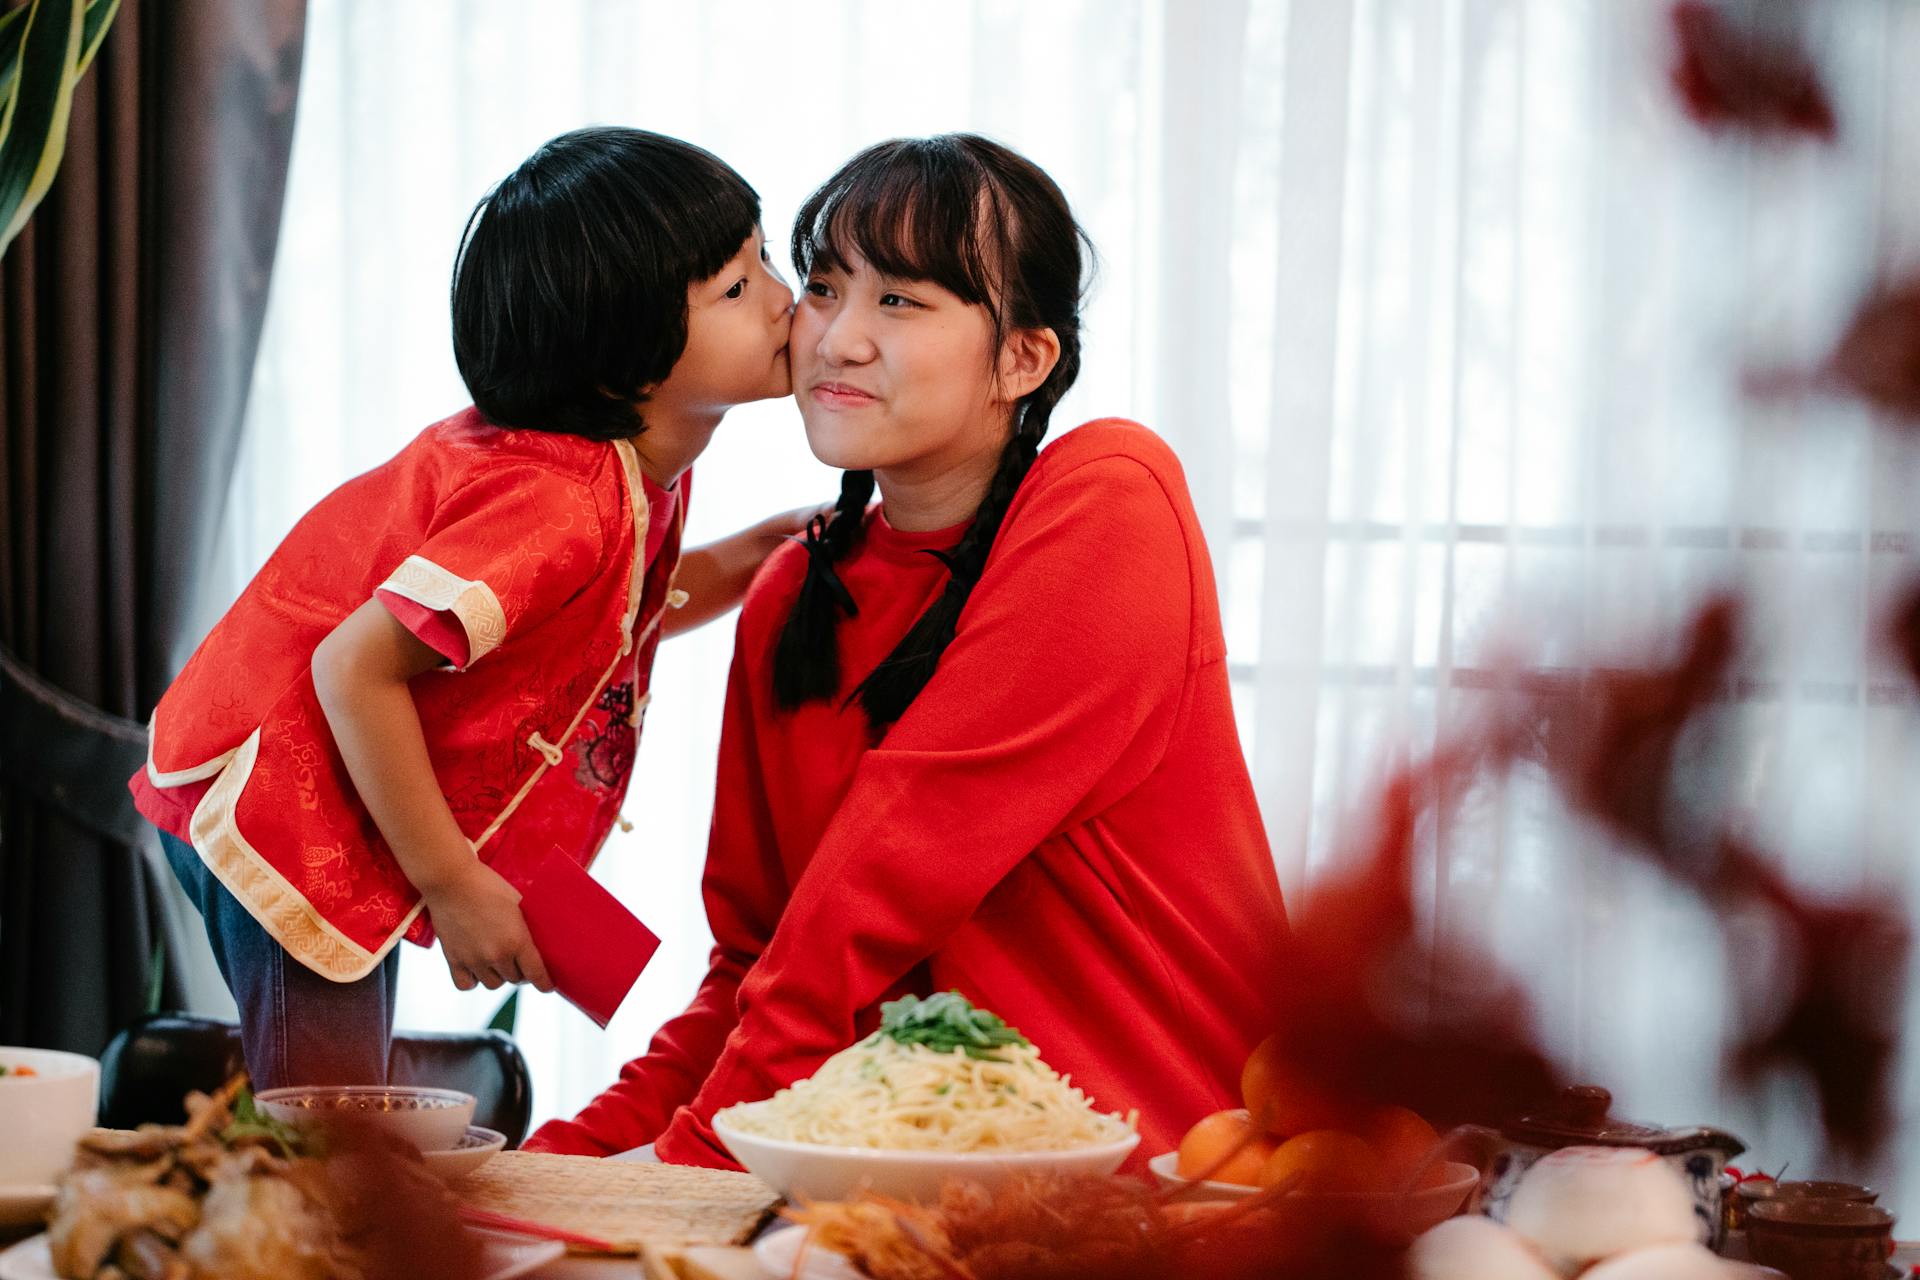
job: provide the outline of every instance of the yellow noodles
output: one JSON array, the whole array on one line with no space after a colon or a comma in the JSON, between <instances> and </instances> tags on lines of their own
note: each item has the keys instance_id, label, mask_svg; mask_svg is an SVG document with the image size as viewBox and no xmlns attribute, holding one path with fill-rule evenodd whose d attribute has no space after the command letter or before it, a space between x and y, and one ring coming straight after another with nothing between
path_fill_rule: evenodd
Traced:
<instances>
[{"instance_id":1,"label":"yellow noodles","mask_svg":"<svg viewBox=\"0 0 1920 1280\"><path fill-rule=\"evenodd\" d=\"M997 1047L992 1058L972 1058L960 1049L945 1053L878 1034L830 1058L814 1076L781 1091L761 1106L729 1108L719 1114L736 1130L768 1138L859 1148L961 1152L1018 1152L1063 1150L1118 1140L1132 1130L1134 1118L1097 1114L1084 1094L1045 1063L1030 1045Z\"/></svg>"}]
</instances>

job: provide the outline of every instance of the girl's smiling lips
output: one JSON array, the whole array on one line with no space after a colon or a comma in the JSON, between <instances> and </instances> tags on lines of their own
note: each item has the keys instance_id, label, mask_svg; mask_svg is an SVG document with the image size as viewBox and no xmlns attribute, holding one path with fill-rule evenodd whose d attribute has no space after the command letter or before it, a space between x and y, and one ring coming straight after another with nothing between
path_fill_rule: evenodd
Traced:
<instances>
[{"instance_id":1,"label":"girl's smiling lips","mask_svg":"<svg viewBox=\"0 0 1920 1280\"><path fill-rule=\"evenodd\" d=\"M873 394L855 386L838 382L826 382L815 385L811 391L812 398L821 405L832 408L856 408L872 403L876 398Z\"/></svg>"}]
</instances>

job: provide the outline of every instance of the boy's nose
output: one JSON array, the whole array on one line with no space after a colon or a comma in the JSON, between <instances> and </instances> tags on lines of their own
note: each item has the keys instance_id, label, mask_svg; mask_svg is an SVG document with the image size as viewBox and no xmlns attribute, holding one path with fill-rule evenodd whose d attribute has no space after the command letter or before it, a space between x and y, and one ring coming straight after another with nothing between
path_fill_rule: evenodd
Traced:
<instances>
[{"instance_id":1,"label":"boy's nose","mask_svg":"<svg viewBox=\"0 0 1920 1280\"><path fill-rule=\"evenodd\" d=\"M775 313L781 317L791 317L795 308L795 297L791 289L776 271L770 271L775 288L769 291L770 298L779 299L774 305Z\"/></svg>"}]
</instances>

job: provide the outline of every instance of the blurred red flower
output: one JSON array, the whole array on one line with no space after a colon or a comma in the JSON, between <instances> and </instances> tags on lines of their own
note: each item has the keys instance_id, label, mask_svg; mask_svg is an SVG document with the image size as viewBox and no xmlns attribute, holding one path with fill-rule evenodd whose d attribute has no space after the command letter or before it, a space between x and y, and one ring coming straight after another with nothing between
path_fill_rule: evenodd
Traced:
<instances>
[{"instance_id":1,"label":"blurred red flower","mask_svg":"<svg viewBox=\"0 0 1920 1280\"><path fill-rule=\"evenodd\" d=\"M1877 290L1863 302L1827 363L1826 379L1861 397L1878 410L1920 423L1920 275L1905 277Z\"/></svg>"},{"instance_id":2,"label":"blurred red flower","mask_svg":"<svg viewBox=\"0 0 1920 1280\"><path fill-rule=\"evenodd\" d=\"M1891 636L1899 659L1916 682L1920 682L1920 584L1915 584L1896 607L1891 622Z\"/></svg>"},{"instance_id":3,"label":"blurred red flower","mask_svg":"<svg viewBox=\"0 0 1920 1280\"><path fill-rule=\"evenodd\" d=\"M1723 7L1708 0L1679 0L1669 11L1676 47L1671 83L1688 115L1707 129L1734 129L1762 133L1803 133L1830 140L1836 135L1836 119L1830 100L1809 57L1799 43L1770 37L1731 17Z\"/></svg>"}]
</instances>

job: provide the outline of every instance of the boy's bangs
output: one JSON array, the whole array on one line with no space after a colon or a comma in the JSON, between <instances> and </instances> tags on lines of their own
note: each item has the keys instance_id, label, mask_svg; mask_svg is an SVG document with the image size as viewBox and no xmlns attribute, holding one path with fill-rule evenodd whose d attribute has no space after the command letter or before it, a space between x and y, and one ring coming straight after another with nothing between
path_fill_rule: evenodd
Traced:
<instances>
[{"instance_id":1,"label":"boy's bangs","mask_svg":"<svg viewBox=\"0 0 1920 1280\"><path fill-rule=\"evenodd\" d=\"M634 435L645 388L666 379L687 346L688 288L716 276L753 236L761 215L758 196L739 174L711 153L678 139L634 129L591 125L562 135L544 144L482 199L470 219L455 262L452 303L455 361L477 405L490 421L516 428L553 430L603 441Z\"/></svg>"},{"instance_id":2,"label":"boy's bangs","mask_svg":"<svg viewBox=\"0 0 1920 1280\"><path fill-rule=\"evenodd\" d=\"M660 224L654 239L668 243L670 256L691 267L690 284L709 279L719 273L753 234L761 216L758 194L733 171L715 158L691 183L664 200L658 183L637 186L631 196L642 207L653 205Z\"/></svg>"},{"instance_id":3,"label":"boy's bangs","mask_svg":"<svg viewBox=\"0 0 1920 1280\"><path fill-rule=\"evenodd\" d=\"M989 176L975 160L941 138L881 144L853 159L808 201L796 219L791 254L802 279L818 269L846 271L856 255L885 276L932 281L969 304L989 306L996 294L995 274L984 247L994 239L982 222L1000 217L1000 201Z\"/></svg>"}]
</instances>

